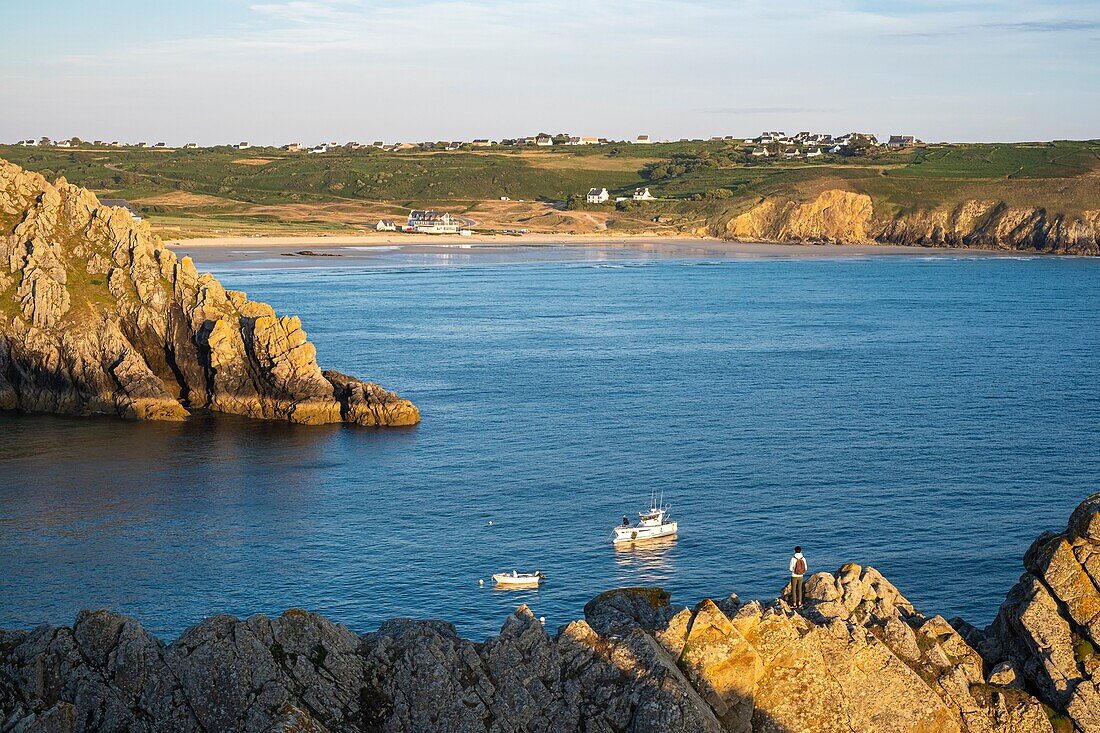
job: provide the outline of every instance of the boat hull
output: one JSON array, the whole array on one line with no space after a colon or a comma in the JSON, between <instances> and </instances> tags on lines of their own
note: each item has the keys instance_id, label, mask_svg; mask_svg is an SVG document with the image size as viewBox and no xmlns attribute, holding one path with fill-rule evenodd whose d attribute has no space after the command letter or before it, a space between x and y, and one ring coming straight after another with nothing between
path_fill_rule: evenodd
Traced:
<instances>
[{"instance_id":1,"label":"boat hull","mask_svg":"<svg viewBox=\"0 0 1100 733\"><path fill-rule=\"evenodd\" d=\"M536 587L542 583L543 577L532 577L514 576L503 574L492 575L495 585L499 587L518 588L531 588Z\"/></svg>"},{"instance_id":2,"label":"boat hull","mask_svg":"<svg viewBox=\"0 0 1100 733\"><path fill-rule=\"evenodd\" d=\"M627 544L657 540L673 539L677 536L678 527L676 522L668 522L660 525L649 526L618 527L614 529L613 544Z\"/></svg>"}]
</instances>

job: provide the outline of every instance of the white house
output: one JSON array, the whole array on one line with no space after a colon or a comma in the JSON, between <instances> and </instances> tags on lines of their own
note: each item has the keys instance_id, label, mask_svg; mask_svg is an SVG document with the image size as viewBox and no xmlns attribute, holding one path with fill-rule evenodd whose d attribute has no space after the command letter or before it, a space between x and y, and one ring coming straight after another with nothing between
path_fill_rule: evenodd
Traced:
<instances>
[{"instance_id":1,"label":"white house","mask_svg":"<svg viewBox=\"0 0 1100 733\"><path fill-rule=\"evenodd\" d=\"M751 152L751 156L756 157L766 157L770 156L769 151L764 147L755 147Z\"/></svg>"},{"instance_id":2,"label":"white house","mask_svg":"<svg viewBox=\"0 0 1100 733\"><path fill-rule=\"evenodd\" d=\"M599 144L599 138L587 136L581 136L577 137L570 137L570 145L588 145Z\"/></svg>"},{"instance_id":3,"label":"white house","mask_svg":"<svg viewBox=\"0 0 1100 733\"><path fill-rule=\"evenodd\" d=\"M392 232L397 231L397 227L395 223L391 220L383 219L385 220L379 220L375 228L378 231L388 231Z\"/></svg>"},{"instance_id":4,"label":"white house","mask_svg":"<svg viewBox=\"0 0 1100 733\"><path fill-rule=\"evenodd\" d=\"M634 190L632 198L635 201L640 201L653 200L655 197L651 193L648 187L644 188L639 188Z\"/></svg>"},{"instance_id":5,"label":"white house","mask_svg":"<svg viewBox=\"0 0 1100 733\"><path fill-rule=\"evenodd\" d=\"M282 149L291 152L299 152L303 150L303 146L299 143L294 142L283 146L282 145Z\"/></svg>"},{"instance_id":6,"label":"white house","mask_svg":"<svg viewBox=\"0 0 1100 733\"><path fill-rule=\"evenodd\" d=\"M795 158L799 156L799 152L796 148L791 147L785 148L782 152L782 156L785 158Z\"/></svg>"},{"instance_id":7,"label":"white house","mask_svg":"<svg viewBox=\"0 0 1100 733\"><path fill-rule=\"evenodd\" d=\"M601 204L607 202L610 198L608 190L605 188L592 188L587 192L586 201L589 203Z\"/></svg>"},{"instance_id":8,"label":"white house","mask_svg":"<svg viewBox=\"0 0 1100 733\"><path fill-rule=\"evenodd\" d=\"M843 145L837 144L827 150L831 154L838 154L842 152L844 147Z\"/></svg>"},{"instance_id":9,"label":"white house","mask_svg":"<svg viewBox=\"0 0 1100 733\"><path fill-rule=\"evenodd\" d=\"M551 146L554 144L551 136L541 135L536 138L535 143L536 146Z\"/></svg>"},{"instance_id":10,"label":"white house","mask_svg":"<svg viewBox=\"0 0 1100 733\"><path fill-rule=\"evenodd\" d=\"M652 141L649 135L640 135L635 139L635 144L650 144Z\"/></svg>"},{"instance_id":11,"label":"white house","mask_svg":"<svg viewBox=\"0 0 1100 733\"><path fill-rule=\"evenodd\" d=\"M165 142L156 142L153 147L156 148L165 148L167 147Z\"/></svg>"},{"instance_id":12,"label":"white house","mask_svg":"<svg viewBox=\"0 0 1100 733\"><path fill-rule=\"evenodd\" d=\"M818 148L811 148L805 152L805 158L812 158L819 157L822 155L822 151Z\"/></svg>"},{"instance_id":13,"label":"white house","mask_svg":"<svg viewBox=\"0 0 1100 733\"><path fill-rule=\"evenodd\" d=\"M60 140L55 143L55 146L61 148L68 148L72 147L70 140Z\"/></svg>"},{"instance_id":14,"label":"white house","mask_svg":"<svg viewBox=\"0 0 1100 733\"><path fill-rule=\"evenodd\" d=\"M250 143L246 141L242 141L234 146L236 149L241 150L247 149L251 147Z\"/></svg>"},{"instance_id":15,"label":"white house","mask_svg":"<svg viewBox=\"0 0 1100 733\"><path fill-rule=\"evenodd\" d=\"M38 146L37 140L33 139L25 139L27 140L22 140L17 143L21 146L27 147L34 146Z\"/></svg>"},{"instance_id":16,"label":"white house","mask_svg":"<svg viewBox=\"0 0 1100 733\"><path fill-rule=\"evenodd\" d=\"M407 224L408 229L417 233L442 234L454 234L458 232L459 228L458 222L449 213L430 210L414 210L410 212Z\"/></svg>"},{"instance_id":17,"label":"white house","mask_svg":"<svg viewBox=\"0 0 1100 733\"><path fill-rule=\"evenodd\" d=\"M322 154L328 152L328 145L322 144L314 147L309 150L309 154Z\"/></svg>"},{"instance_id":18,"label":"white house","mask_svg":"<svg viewBox=\"0 0 1100 733\"><path fill-rule=\"evenodd\" d=\"M471 142L471 147L483 147L481 148L490 147L493 145L492 141L488 139L476 139Z\"/></svg>"},{"instance_id":19,"label":"white house","mask_svg":"<svg viewBox=\"0 0 1100 733\"><path fill-rule=\"evenodd\" d=\"M190 142L192 143L188 143L183 146L184 149L197 149L197 143Z\"/></svg>"}]
</instances>

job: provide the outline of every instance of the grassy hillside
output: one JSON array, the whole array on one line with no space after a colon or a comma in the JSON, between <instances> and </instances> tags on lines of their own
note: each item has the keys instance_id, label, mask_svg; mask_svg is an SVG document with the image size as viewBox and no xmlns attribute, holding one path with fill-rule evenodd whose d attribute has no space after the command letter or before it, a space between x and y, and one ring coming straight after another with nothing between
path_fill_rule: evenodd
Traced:
<instances>
[{"instance_id":1,"label":"grassy hillside","mask_svg":"<svg viewBox=\"0 0 1100 733\"><path fill-rule=\"evenodd\" d=\"M877 151L861 157L825 156L810 160L752 160L744 146L725 141L686 143L474 150L452 152L341 150L322 155L293 154L275 148L175 150L93 147L71 149L0 146L0 156L52 179L61 175L104 196L133 200L161 232L168 235L294 231L351 231L369 227L380 217L401 217L409 208L432 206L466 214L486 228L522 226L535 230L568 231L682 229L727 218L774 194L803 199L834 187L871 195L878 213L897 215L972 199L1002 201L1011 206L1043 209L1072 216L1100 207L1100 141L969 145L930 145L903 151ZM647 186L662 200L643 204L590 206L575 200L591 187L606 187L615 195L628 195L637 186Z\"/></svg>"}]
</instances>

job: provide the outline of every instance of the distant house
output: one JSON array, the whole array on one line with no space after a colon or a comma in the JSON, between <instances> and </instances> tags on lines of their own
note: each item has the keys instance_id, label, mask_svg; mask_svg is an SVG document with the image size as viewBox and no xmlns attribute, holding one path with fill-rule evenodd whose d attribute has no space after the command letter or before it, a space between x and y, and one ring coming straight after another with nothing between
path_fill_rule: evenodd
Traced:
<instances>
[{"instance_id":1,"label":"distant house","mask_svg":"<svg viewBox=\"0 0 1100 733\"><path fill-rule=\"evenodd\" d=\"M838 154L842 153L844 149L844 145L838 144L828 148L827 152L831 154Z\"/></svg>"},{"instance_id":2,"label":"distant house","mask_svg":"<svg viewBox=\"0 0 1100 733\"><path fill-rule=\"evenodd\" d=\"M471 147L482 147L480 148L491 147L494 143L488 139L476 139L471 142Z\"/></svg>"},{"instance_id":3,"label":"distant house","mask_svg":"<svg viewBox=\"0 0 1100 733\"><path fill-rule=\"evenodd\" d=\"M397 231L397 226L394 221L386 219L382 219L384 220L379 220L375 228L378 231L388 231L393 232Z\"/></svg>"},{"instance_id":4,"label":"distant house","mask_svg":"<svg viewBox=\"0 0 1100 733\"><path fill-rule=\"evenodd\" d=\"M408 216L407 229L416 233L443 234L453 234L458 232L459 226L457 220L448 213L430 210L412 210Z\"/></svg>"},{"instance_id":5,"label":"distant house","mask_svg":"<svg viewBox=\"0 0 1100 733\"><path fill-rule=\"evenodd\" d=\"M239 150L243 150L248 149L251 147L250 143L246 141L242 141L235 145L234 147Z\"/></svg>"},{"instance_id":6,"label":"distant house","mask_svg":"<svg viewBox=\"0 0 1100 733\"><path fill-rule=\"evenodd\" d=\"M886 145L890 148L895 149L900 149L914 146L918 142L914 135L891 135Z\"/></svg>"},{"instance_id":7,"label":"distant house","mask_svg":"<svg viewBox=\"0 0 1100 733\"><path fill-rule=\"evenodd\" d=\"M639 188L634 190L632 197L633 201L640 201L653 200L655 197L651 193L648 187L644 188Z\"/></svg>"},{"instance_id":8,"label":"distant house","mask_svg":"<svg viewBox=\"0 0 1100 733\"><path fill-rule=\"evenodd\" d=\"M751 156L756 157L766 157L770 156L770 153L766 147L755 147L751 152Z\"/></svg>"},{"instance_id":9,"label":"distant house","mask_svg":"<svg viewBox=\"0 0 1100 733\"><path fill-rule=\"evenodd\" d=\"M610 198L608 190L605 188L592 188L587 192L586 201L589 203L601 204L607 202Z\"/></svg>"},{"instance_id":10,"label":"distant house","mask_svg":"<svg viewBox=\"0 0 1100 733\"><path fill-rule=\"evenodd\" d=\"M21 146L27 147L34 146L38 146L38 142L33 139L25 139L27 140L22 140L17 143Z\"/></svg>"},{"instance_id":11,"label":"distant house","mask_svg":"<svg viewBox=\"0 0 1100 733\"><path fill-rule=\"evenodd\" d=\"M299 152L305 149L300 143L295 142L282 146L282 149L291 152Z\"/></svg>"},{"instance_id":12,"label":"distant house","mask_svg":"<svg viewBox=\"0 0 1100 733\"><path fill-rule=\"evenodd\" d=\"M329 149L327 144L322 144L314 147L309 150L309 154L323 154L328 152Z\"/></svg>"},{"instance_id":13,"label":"distant house","mask_svg":"<svg viewBox=\"0 0 1100 733\"><path fill-rule=\"evenodd\" d=\"M552 137L545 135L539 135L535 140L535 146L552 146L554 143Z\"/></svg>"},{"instance_id":14,"label":"distant house","mask_svg":"<svg viewBox=\"0 0 1100 733\"><path fill-rule=\"evenodd\" d=\"M385 144L384 141L379 140L372 143L372 147L378 148L382 148Z\"/></svg>"},{"instance_id":15,"label":"distant house","mask_svg":"<svg viewBox=\"0 0 1100 733\"><path fill-rule=\"evenodd\" d=\"M810 148L805 152L804 157L809 158L813 158L822 156L822 151L818 148Z\"/></svg>"},{"instance_id":16,"label":"distant house","mask_svg":"<svg viewBox=\"0 0 1100 733\"><path fill-rule=\"evenodd\" d=\"M136 147L143 148L149 148L150 146L147 142L141 141L143 142L137 142Z\"/></svg>"},{"instance_id":17,"label":"distant house","mask_svg":"<svg viewBox=\"0 0 1100 733\"><path fill-rule=\"evenodd\" d=\"M877 146L882 145L874 134L867 133L851 132L839 141L848 144L852 144L852 142L858 138L861 139L871 146Z\"/></svg>"},{"instance_id":18,"label":"distant house","mask_svg":"<svg viewBox=\"0 0 1100 733\"><path fill-rule=\"evenodd\" d=\"M571 145L586 145L599 144L599 138L587 136L575 136L570 138L569 143Z\"/></svg>"},{"instance_id":19,"label":"distant house","mask_svg":"<svg viewBox=\"0 0 1100 733\"><path fill-rule=\"evenodd\" d=\"M156 148L165 148L167 147L165 142L156 142L153 147Z\"/></svg>"},{"instance_id":20,"label":"distant house","mask_svg":"<svg viewBox=\"0 0 1100 733\"><path fill-rule=\"evenodd\" d=\"M184 149L197 149L197 146L198 147L196 143L190 142L192 143L188 143L183 146Z\"/></svg>"},{"instance_id":21,"label":"distant house","mask_svg":"<svg viewBox=\"0 0 1100 733\"><path fill-rule=\"evenodd\" d=\"M419 147L415 144L411 143L397 143L393 145L393 150L398 151L413 149Z\"/></svg>"},{"instance_id":22,"label":"distant house","mask_svg":"<svg viewBox=\"0 0 1100 733\"><path fill-rule=\"evenodd\" d=\"M55 146L61 148L68 148L72 147L71 141L67 140L60 140L55 143Z\"/></svg>"},{"instance_id":23,"label":"distant house","mask_svg":"<svg viewBox=\"0 0 1100 733\"><path fill-rule=\"evenodd\" d=\"M105 206L112 207L117 207L126 209L130 214L134 221L142 221L142 215L136 206L125 200L107 199L101 199L100 203Z\"/></svg>"},{"instance_id":24,"label":"distant house","mask_svg":"<svg viewBox=\"0 0 1100 733\"><path fill-rule=\"evenodd\" d=\"M635 139L635 144L649 144L652 142L649 135L640 135Z\"/></svg>"},{"instance_id":25,"label":"distant house","mask_svg":"<svg viewBox=\"0 0 1100 733\"><path fill-rule=\"evenodd\" d=\"M797 148L789 147L782 150L782 157L787 158L794 158L798 157L800 153Z\"/></svg>"}]
</instances>

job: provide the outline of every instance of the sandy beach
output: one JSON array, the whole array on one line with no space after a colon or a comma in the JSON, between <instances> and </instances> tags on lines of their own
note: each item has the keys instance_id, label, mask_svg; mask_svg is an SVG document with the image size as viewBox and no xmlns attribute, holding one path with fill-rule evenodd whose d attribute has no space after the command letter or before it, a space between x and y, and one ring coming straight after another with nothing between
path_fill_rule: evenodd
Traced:
<instances>
[{"instance_id":1,"label":"sandy beach","mask_svg":"<svg viewBox=\"0 0 1100 733\"><path fill-rule=\"evenodd\" d=\"M630 252L656 257L706 257L759 259L832 258L879 256L957 256L961 254L985 256L1020 254L985 250L936 248L857 244L788 244L757 242L734 242L710 238L678 237L530 234L521 236L392 234L357 236L326 236L226 237L171 240L166 243L176 252L191 256L201 263L213 263L282 257L302 261L327 261L331 258L372 259L384 253L431 254L460 251L464 254L500 254L523 251L548 254L550 250L583 251L589 256L602 252L622 256Z\"/></svg>"}]
</instances>

